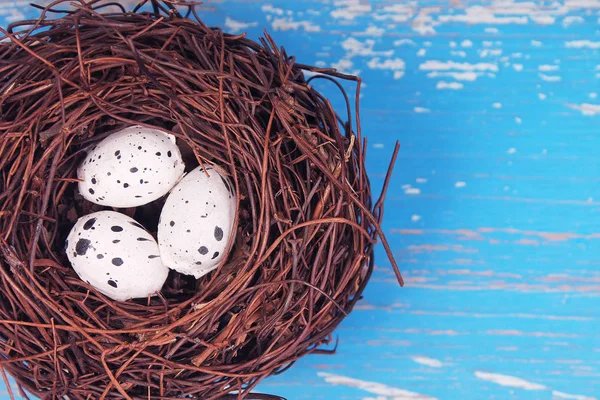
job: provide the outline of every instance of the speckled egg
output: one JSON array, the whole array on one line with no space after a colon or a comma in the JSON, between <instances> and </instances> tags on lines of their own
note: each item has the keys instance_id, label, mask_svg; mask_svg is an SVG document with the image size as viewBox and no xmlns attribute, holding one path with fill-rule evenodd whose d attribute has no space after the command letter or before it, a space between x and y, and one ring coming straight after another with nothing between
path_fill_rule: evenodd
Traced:
<instances>
[{"instance_id":1,"label":"speckled egg","mask_svg":"<svg viewBox=\"0 0 600 400\"><path fill-rule=\"evenodd\" d=\"M107 296L115 300L123 301L133 298L145 298L160 291L169 274L169 269L162 263L157 243L144 227L133 219L123 214L111 211L102 211L87 215L79 219L73 227L68 236L65 246L68 258L79 277Z\"/></svg>"},{"instance_id":2,"label":"speckled egg","mask_svg":"<svg viewBox=\"0 0 600 400\"><path fill-rule=\"evenodd\" d=\"M165 265L181 273L194 276L198 278L217 268L227 256L226 252L229 241L234 239L235 231L234 227L236 208L236 197L234 187L229 179L221 174L214 167L210 166L205 170L201 167L196 168L184 177L173 189L167 199L161 214L158 229L158 240L161 257Z\"/></svg>"},{"instance_id":3,"label":"speckled egg","mask_svg":"<svg viewBox=\"0 0 600 400\"><path fill-rule=\"evenodd\" d=\"M79 190L84 198L99 205L115 207L135 207L149 203L167 194L182 176L185 168L181 155L174 136L160 130L137 126L130 126L107 137L90 151L78 169Z\"/></svg>"}]
</instances>

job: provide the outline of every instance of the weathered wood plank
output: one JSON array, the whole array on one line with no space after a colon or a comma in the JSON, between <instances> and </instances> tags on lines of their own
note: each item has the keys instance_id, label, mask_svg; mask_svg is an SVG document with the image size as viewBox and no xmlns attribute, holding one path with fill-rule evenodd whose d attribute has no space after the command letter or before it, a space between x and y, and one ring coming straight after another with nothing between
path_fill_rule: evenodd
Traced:
<instances>
[{"instance_id":1,"label":"weathered wood plank","mask_svg":"<svg viewBox=\"0 0 600 400\"><path fill-rule=\"evenodd\" d=\"M398 289L382 250L378 248L378 267L358 309L339 327L339 353L334 357L310 356L283 375L266 380L258 389L296 399L397 399L420 398L459 399L479 398L510 399L592 399L600 396L600 154L600 99L600 0L528 1L429 0L425 1L342 0L265 1L208 1L202 14L208 23L233 32L245 31L257 38L265 27L302 62L360 73L365 83L362 100L363 133L369 138L369 170L378 189L395 139L403 145L386 208L385 228L408 281L406 289ZM22 3L4 3L0 8L2 23L27 15ZM322 86L338 106L341 99L330 87Z\"/></svg>"}]
</instances>

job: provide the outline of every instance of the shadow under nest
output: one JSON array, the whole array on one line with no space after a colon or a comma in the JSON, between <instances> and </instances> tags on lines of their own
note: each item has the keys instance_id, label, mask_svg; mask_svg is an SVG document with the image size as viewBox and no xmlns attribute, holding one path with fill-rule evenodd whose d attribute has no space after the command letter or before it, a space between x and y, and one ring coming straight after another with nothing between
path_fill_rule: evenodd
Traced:
<instances>
[{"instance_id":1,"label":"shadow under nest","mask_svg":"<svg viewBox=\"0 0 600 400\"><path fill-rule=\"evenodd\" d=\"M350 105L345 93L349 121L342 123L329 102L304 79L303 69L335 83L337 78L361 81L354 77L297 63L267 35L259 43L204 26L190 2L186 8L196 19L183 18L170 2L153 2L154 12L100 12L97 1L71 4L64 0L43 9L41 19L11 24L0 47L0 337L1 371L15 377L20 388L43 398L95 399L206 398L246 397L261 379L286 370L298 358L331 341L331 333L357 302L373 270L373 247L380 236L400 283L402 279L380 228L385 194L397 147L379 200L373 204L364 164L366 142L361 138L358 114L356 131L352 131ZM107 208L88 203L77 192L76 168L88 149L116 129L135 124L164 128L177 136L188 171L201 163L213 162L223 167L235 183L238 199L237 237L226 264L199 280L172 272L159 297L121 302L110 300L79 279L70 267L62 246L71 227L80 216ZM161 201L139 208L118 210L151 227L157 224ZM59 5L76 7L51 18Z\"/></svg>"}]
</instances>

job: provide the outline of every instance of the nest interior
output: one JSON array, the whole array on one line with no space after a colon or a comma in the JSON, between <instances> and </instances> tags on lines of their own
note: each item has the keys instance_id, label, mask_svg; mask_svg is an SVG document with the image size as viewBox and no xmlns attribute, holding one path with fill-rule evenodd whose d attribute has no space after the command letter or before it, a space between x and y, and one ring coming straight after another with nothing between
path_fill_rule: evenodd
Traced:
<instances>
[{"instance_id":1,"label":"nest interior","mask_svg":"<svg viewBox=\"0 0 600 400\"><path fill-rule=\"evenodd\" d=\"M400 282L401 278L380 227L389 172L380 199L373 203L365 167L365 142L361 137L356 104L356 127L352 129L349 99L347 121L341 121L327 100L305 80L303 70L319 73L319 79L344 79L361 80L329 70L298 64L267 35L258 42L203 25L192 3L152 2L153 12L105 12L98 1L70 3L60 0L41 11L40 19L15 23L2 31L6 40L0 43L0 330L1 373L14 376L22 390L43 398L200 398L245 397L262 378L284 371L298 358L331 341L331 333L357 302L373 270L373 246L380 237ZM172 273L159 297L123 302L113 302L79 279L70 267L63 249L65 239L76 218L105 208L84 201L77 192L76 169L87 149L117 129L132 124L161 127L175 134L189 169L206 162L218 163L231 176L238 194L238 233L227 262L200 280ZM152 230L160 213L160 201L147 206L118 211L134 216Z\"/></svg>"}]
</instances>

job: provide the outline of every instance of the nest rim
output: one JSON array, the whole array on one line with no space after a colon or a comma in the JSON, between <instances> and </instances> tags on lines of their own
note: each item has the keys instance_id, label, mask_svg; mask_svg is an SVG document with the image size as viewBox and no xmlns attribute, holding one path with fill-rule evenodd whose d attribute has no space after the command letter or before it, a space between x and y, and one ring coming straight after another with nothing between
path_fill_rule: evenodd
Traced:
<instances>
[{"instance_id":1,"label":"nest rim","mask_svg":"<svg viewBox=\"0 0 600 400\"><path fill-rule=\"evenodd\" d=\"M14 376L21 388L37 395L81 399L91 393L102 398L172 398L188 395L209 399L225 398L233 391L242 399L265 377L283 372L304 354L332 352L319 347L331 341L331 333L358 301L373 271L375 238L380 238L399 282L404 283L381 228L383 202L399 147L395 147L379 199L373 204L365 164L366 141L361 137L359 108L360 78L295 62L267 33L260 43L204 26L192 2L179 2L196 21L183 16L171 1L152 1L153 12L101 13L96 9L107 5L95 1L85 3L53 20L46 16L68 0L58 0L43 9L39 20L18 22L1 31L10 42L0 44L0 70L5 77L0 83L0 171L2 178L0 233L0 308L5 316L0 322L0 369ZM217 163L231 175L238 197L239 238L227 262L205 277L195 281L173 273L159 298L122 302L111 301L77 278L59 248L75 216L83 216L98 208L77 198L72 175L85 148L122 126L135 124L167 129L188 147L188 160ZM342 121L326 98L309 84L316 79L326 79L339 86L346 102L347 122ZM348 96L338 80L356 81L355 130ZM128 211L151 225L158 212L152 206ZM303 70L318 74L305 80ZM28 118L22 110L32 110Z\"/></svg>"}]
</instances>

